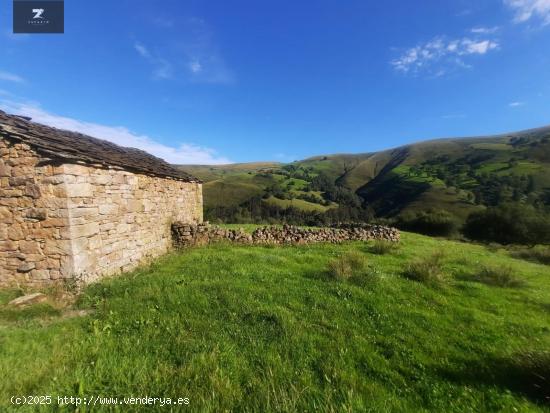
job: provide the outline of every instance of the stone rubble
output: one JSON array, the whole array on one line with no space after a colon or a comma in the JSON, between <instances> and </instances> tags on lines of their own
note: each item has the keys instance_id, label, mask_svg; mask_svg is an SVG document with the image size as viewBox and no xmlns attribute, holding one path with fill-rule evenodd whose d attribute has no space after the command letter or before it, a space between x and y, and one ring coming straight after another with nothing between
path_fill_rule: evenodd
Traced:
<instances>
[{"instance_id":1,"label":"stone rubble","mask_svg":"<svg viewBox=\"0 0 550 413\"><path fill-rule=\"evenodd\" d=\"M259 227L251 233L245 232L242 228L237 230L222 228L218 226L212 226L207 222L200 224L193 224L177 222L172 225L172 233L174 245L179 248L200 245L205 245L209 243L223 240L245 244L298 244L325 243L339 243L347 241L387 240L393 242L400 242L400 232L395 228L377 225L361 224L346 224L333 227L317 228L303 228L284 224L282 227L270 226Z\"/></svg>"}]
</instances>

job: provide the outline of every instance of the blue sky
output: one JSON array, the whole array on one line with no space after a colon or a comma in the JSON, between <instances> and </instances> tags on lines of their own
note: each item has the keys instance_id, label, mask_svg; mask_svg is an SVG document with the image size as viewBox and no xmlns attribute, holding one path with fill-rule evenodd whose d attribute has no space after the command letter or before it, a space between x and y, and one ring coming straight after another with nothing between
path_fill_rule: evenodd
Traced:
<instances>
[{"instance_id":1,"label":"blue sky","mask_svg":"<svg viewBox=\"0 0 550 413\"><path fill-rule=\"evenodd\" d=\"M65 35L12 35L12 0L0 0L0 109L29 115L37 121L80 131L127 146L136 146L175 163L216 163L266 160L289 161L318 154L374 151L428 138L481 135L529 128L550 124L550 0L367 1L363 0L260 1L254 0L217 1L125 0L65 1Z\"/></svg>"}]
</instances>

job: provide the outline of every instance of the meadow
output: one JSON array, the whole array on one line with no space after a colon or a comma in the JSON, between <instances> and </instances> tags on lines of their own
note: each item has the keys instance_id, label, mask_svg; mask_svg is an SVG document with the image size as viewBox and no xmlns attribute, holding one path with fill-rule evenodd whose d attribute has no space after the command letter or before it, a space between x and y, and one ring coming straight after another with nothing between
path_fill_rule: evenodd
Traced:
<instances>
[{"instance_id":1,"label":"meadow","mask_svg":"<svg viewBox=\"0 0 550 413\"><path fill-rule=\"evenodd\" d=\"M5 304L23 291L2 290L0 299L0 411L75 411L74 405L62 410L55 406L16 408L9 401L12 395L188 397L190 404L184 407L153 406L146 411L239 412L381 412L550 411L550 267L514 258L505 250L405 233L398 248L372 243L345 243L340 245L280 246L243 246L219 244L174 253L136 271L86 287L72 303L62 291L50 290L50 301L22 309L12 309ZM139 406L79 407L78 411L121 412L146 410Z\"/></svg>"}]
</instances>

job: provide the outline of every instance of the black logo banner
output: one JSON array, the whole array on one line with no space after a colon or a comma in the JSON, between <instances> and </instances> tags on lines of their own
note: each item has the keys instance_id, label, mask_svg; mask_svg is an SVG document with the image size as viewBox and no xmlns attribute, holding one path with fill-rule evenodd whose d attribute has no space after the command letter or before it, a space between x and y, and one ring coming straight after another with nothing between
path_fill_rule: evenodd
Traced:
<instances>
[{"instance_id":1,"label":"black logo banner","mask_svg":"<svg viewBox=\"0 0 550 413\"><path fill-rule=\"evenodd\" d=\"M64 33L64 0L13 0L13 33Z\"/></svg>"}]
</instances>

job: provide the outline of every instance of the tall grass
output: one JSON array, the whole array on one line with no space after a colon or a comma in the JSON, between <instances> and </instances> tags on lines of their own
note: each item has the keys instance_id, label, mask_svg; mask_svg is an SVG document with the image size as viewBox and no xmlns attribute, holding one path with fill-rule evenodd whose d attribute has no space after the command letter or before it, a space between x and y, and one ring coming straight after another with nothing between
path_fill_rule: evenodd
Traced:
<instances>
[{"instance_id":1,"label":"tall grass","mask_svg":"<svg viewBox=\"0 0 550 413\"><path fill-rule=\"evenodd\" d=\"M485 284L495 286L506 288L520 287L526 284L524 281L520 279L515 275L515 271L511 265L501 265L497 266L493 265L491 266L483 266L479 272L475 277L476 280Z\"/></svg>"},{"instance_id":2,"label":"tall grass","mask_svg":"<svg viewBox=\"0 0 550 413\"><path fill-rule=\"evenodd\" d=\"M399 249L399 244L395 242L393 242L386 240L375 240L369 249L370 252L377 255L383 255L391 253Z\"/></svg>"},{"instance_id":3,"label":"tall grass","mask_svg":"<svg viewBox=\"0 0 550 413\"><path fill-rule=\"evenodd\" d=\"M330 277L336 280L348 280L355 276L364 274L368 268L366 257L358 251L351 251L329 261L328 264L328 273Z\"/></svg>"},{"instance_id":4,"label":"tall grass","mask_svg":"<svg viewBox=\"0 0 550 413\"><path fill-rule=\"evenodd\" d=\"M443 270L443 263L444 253L441 251L437 251L424 258L418 259L408 264L404 272L404 276L409 279L425 283L432 284L442 282L444 277Z\"/></svg>"}]
</instances>

